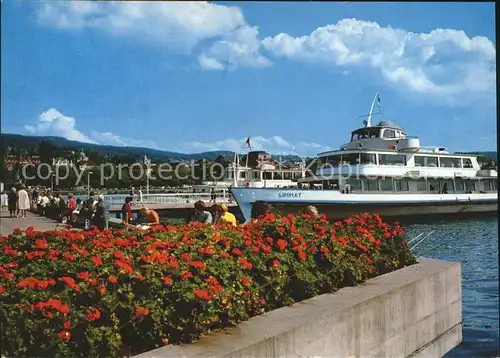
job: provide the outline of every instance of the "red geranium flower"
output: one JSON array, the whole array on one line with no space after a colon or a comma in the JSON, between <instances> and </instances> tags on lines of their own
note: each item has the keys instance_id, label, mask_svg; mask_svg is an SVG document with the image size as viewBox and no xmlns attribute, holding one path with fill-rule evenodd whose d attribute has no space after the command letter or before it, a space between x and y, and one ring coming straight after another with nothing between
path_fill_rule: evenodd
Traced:
<instances>
[{"instance_id":1,"label":"red geranium flower","mask_svg":"<svg viewBox=\"0 0 500 358\"><path fill-rule=\"evenodd\" d=\"M89 308L89 310L87 310L87 319L90 321L98 320L101 316L101 314L99 310L95 308Z\"/></svg>"},{"instance_id":2,"label":"red geranium flower","mask_svg":"<svg viewBox=\"0 0 500 358\"><path fill-rule=\"evenodd\" d=\"M101 256L94 256L96 257L92 257L91 261L97 266L101 266L102 264L102 260Z\"/></svg>"},{"instance_id":3,"label":"red geranium flower","mask_svg":"<svg viewBox=\"0 0 500 358\"><path fill-rule=\"evenodd\" d=\"M71 339L71 333L66 330L62 330L58 335L60 338L62 340L66 342L70 341Z\"/></svg>"},{"instance_id":4,"label":"red geranium flower","mask_svg":"<svg viewBox=\"0 0 500 358\"><path fill-rule=\"evenodd\" d=\"M204 289L194 289L194 291L193 292L196 297L205 301L210 301L213 297L212 295L208 290Z\"/></svg>"},{"instance_id":5,"label":"red geranium flower","mask_svg":"<svg viewBox=\"0 0 500 358\"><path fill-rule=\"evenodd\" d=\"M162 279L165 285L170 286L173 284L173 279L172 281L171 277L167 276L164 276L163 279Z\"/></svg>"},{"instance_id":6,"label":"red geranium flower","mask_svg":"<svg viewBox=\"0 0 500 358\"><path fill-rule=\"evenodd\" d=\"M140 306L136 306L135 309L135 316L141 318L142 318L149 315L149 311L148 308Z\"/></svg>"},{"instance_id":7,"label":"red geranium flower","mask_svg":"<svg viewBox=\"0 0 500 358\"><path fill-rule=\"evenodd\" d=\"M281 239L278 239L276 243L276 244L279 248L281 252L282 250L282 253L288 244L285 240Z\"/></svg>"},{"instance_id":8,"label":"red geranium flower","mask_svg":"<svg viewBox=\"0 0 500 358\"><path fill-rule=\"evenodd\" d=\"M42 239L37 239L35 242L35 247L38 249L45 249L47 247L47 243L46 240Z\"/></svg>"}]
</instances>

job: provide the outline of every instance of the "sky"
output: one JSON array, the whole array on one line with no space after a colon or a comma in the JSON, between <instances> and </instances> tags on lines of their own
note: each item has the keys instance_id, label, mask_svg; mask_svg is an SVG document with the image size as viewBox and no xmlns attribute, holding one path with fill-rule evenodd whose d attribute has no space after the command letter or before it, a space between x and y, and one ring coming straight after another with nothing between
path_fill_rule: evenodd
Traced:
<instances>
[{"instance_id":1,"label":"sky","mask_svg":"<svg viewBox=\"0 0 500 358\"><path fill-rule=\"evenodd\" d=\"M408 135L419 136L422 145L447 147L451 151L477 151L496 150L496 52L494 3L446 3L256 2L65 2L1 0L1 133L60 136L73 140L120 146L140 146L186 153L220 150L245 151L245 139L250 136L252 148L278 154L314 155L325 150L336 149L350 140L350 132L360 127L376 93L380 94L381 113L373 116L373 121L390 120L402 125Z\"/></svg>"}]
</instances>

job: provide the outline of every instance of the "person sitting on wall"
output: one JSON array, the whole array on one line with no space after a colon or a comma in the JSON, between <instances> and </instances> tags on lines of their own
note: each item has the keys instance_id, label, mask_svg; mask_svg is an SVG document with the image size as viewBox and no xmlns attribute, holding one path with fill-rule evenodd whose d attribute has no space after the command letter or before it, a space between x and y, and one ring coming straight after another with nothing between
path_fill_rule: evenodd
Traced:
<instances>
[{"instance_id":1,"label":"person sitting on wall","mask_svg":"<svg viewBox=\"0 0 500 358\"><path fill-rule=\"evenodd\" d=\"M263 201L255 201L253 205L251 211L251 219L256 220L268 214L269 212L269 207L267 203Z\"/></svg>"},{"instance_id":2,"label":"person sitting on wall","mask_svg":"<svg viewBox=\"0 0 500 358\"><path fill-rule=\"evenodd\" d=\"M228 210L228 206L225 204L224 203L220 204L221 209L222 207L223 213L222 220L227 223L231 224L233 226L237 226L237 221L235 215L231 213Z\"/></svg>"},{"instance_id":3,"label":"person sitting on wall","mask_svg":"<svg viewBox=\"0 0 500 358\"><path fill-rule=\"evenodd\" d=\"M194 221L207 224L208 223L212 223L212 214L207 210L204 202L202 201L197 201L194 205L194 210L195 210L192 221Z\"/></svg>"},{"instance_id":4,"label":"person sitting on wall","mask_svg":"<svg viewBox=\"0 0 500 358\"><path fill-rule=\"evenodd\" d=\"M140 210L142 216L144 217L146 221L143 225L152 226L160 224L160 221L158 213L154 210L144 207Z\"/></svg>"},{"instance_id":5,"label":"person sitting on wall","mask_svg":"<svg viewBox=\"0 0 500 358\"><path fill-rule=\"evenodd\" d=\"M217 224L222 224L223 222L223 218L224 212L222 208L219 204L215 204L211 206L212 220L212 224L216 225Z\"/></svg>"}]
</instances>

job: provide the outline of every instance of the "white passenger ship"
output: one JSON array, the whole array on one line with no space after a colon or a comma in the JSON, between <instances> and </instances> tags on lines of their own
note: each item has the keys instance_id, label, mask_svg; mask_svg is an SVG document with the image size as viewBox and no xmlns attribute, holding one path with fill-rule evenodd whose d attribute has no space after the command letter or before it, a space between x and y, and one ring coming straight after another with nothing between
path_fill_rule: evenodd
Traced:
<instances>
[{"instance_id":1,"label":"white passenger ship","mask_svg":"<svg viewBox=\"0 0 500 358\"><path fill-rule=\"evenodd\" d=\"M319 153L316 160L317 168L314 174L299 181L299 189L263 188L232 188L232 192L246 220L250 219L252 205L256 201L265 201L285 213L294 213L309 205L314 205L330 219L338 219L359 213L372 212L387 216L451 214L473 212L498 212L497 181L497 168L482 169L474 155L453 154L441 147L421 147L419 137L408 136L400 125L389 121L383 121L374 126L371 125L371 117L377 93L364 127L354 130L349 143L343 145L337 150ZM320 184L321 190L315 189Z\"/></svg>"}]
</instances>

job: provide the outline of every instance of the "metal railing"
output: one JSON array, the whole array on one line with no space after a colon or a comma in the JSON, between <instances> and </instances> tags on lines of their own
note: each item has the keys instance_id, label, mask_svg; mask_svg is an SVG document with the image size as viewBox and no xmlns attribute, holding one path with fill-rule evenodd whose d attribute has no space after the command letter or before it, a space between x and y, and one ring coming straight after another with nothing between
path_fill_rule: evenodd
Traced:
<instances>
[{"instance_id":1,"label":"metal railing","mask_svg":"<svg viewBox=\"0 0 500 358\"><path fill-rule=\"evenodd\" d=\"M210 202L214 195L216 202L221 203L221 202L228 203L231 201L231 194L225 191L214 194L208 193L179 193L157 194L152 194L134 195L132 203L134 206L141 205L157 205L180 204L193 204L198 201ZM131 195L121 194L123 195L106 195L105 200L112 206L123 205L126 197Z\"/></svg>"}]
</instances>

